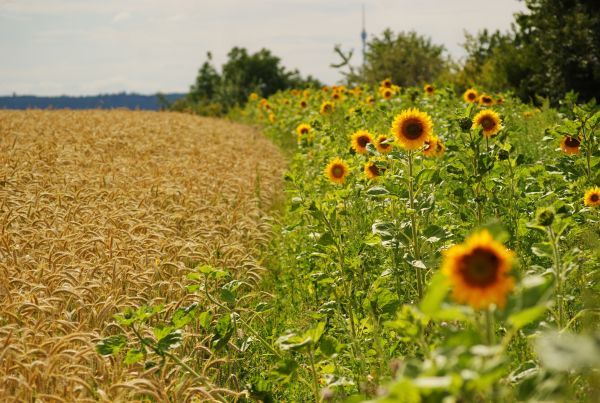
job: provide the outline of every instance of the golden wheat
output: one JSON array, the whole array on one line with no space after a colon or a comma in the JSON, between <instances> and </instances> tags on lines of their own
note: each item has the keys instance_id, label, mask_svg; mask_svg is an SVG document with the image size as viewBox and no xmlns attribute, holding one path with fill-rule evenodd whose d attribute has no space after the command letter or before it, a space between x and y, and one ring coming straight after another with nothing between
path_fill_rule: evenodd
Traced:
<instances>
[{"instance_id":1,"label":"golden wheat","mask_svg":"<svg viewBox=\"0 0 600 403\"><path fill-rule=\"evenodd\" d=\"M161 401L215 400L216 396L236 396L235 380L221 370L222 364L203 344L203 335L185 338L182 348L202 362L200 370L223 387L196 384L192 378L182 377L175 365L145 369L141 366L127 366L112 358L100 357L94 350L95 342L117 328L111 316L127 307L164 303L168 309L199 300L185 290L185 277L196 262L229 268L236 276L254 284L261 270L255 256L268 237L269 220L265 213L279 191L283 160L275 146L247 127L223 121L171 113L116 111L0 111L0 336L0 400L5 401L125 401L145 396Z\"/></svg>"}]
</instances>

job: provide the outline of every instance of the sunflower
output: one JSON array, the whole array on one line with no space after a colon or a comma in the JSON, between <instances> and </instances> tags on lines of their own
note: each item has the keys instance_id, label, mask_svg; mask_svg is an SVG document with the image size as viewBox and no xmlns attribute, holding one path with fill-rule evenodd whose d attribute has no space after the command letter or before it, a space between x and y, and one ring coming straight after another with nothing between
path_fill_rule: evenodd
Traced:
<instances>
[{"instance_id":1,"label":"sunflower","mask_svg":"<svg viewBox=\"0 0 600 403\"><path fill-rule=\"evenodd\" d=\"M481 105L488 106L492 106L494 102L493 103L493 99L490 95L484 94L482 94L479 98L479 102Z\"/></svg>"},{"instance_id":2,"label":"sunflower","mask_svg":"<svg viewBox=\"0 0 600 403\"><path fill-rule=\"evenodd\" d=\"M466 90L463 95L463 98L465 102L469 103L473 103L477 100L478 96L478 95L475 89L471 88L471 89Z\"/></svg>"},{"instance_id":3,"label":"sunflower","mask_svg":"<svg viewBox=\"0 0 600 403\"><path fill-rule=\"evenodd\" d=\"M296 129L296 132L300 138L301 137L304 136L310 133L312 129L310 125L305 123L301 123L303 124L298 125Z\"/></svg>"},{"instance_id":4,"label":"sunflower","mask_svg":"<svg viewBox=\"0 0 600 403\"><path fill-rule=\"evenodd\" d=\"M491 110L482 110L473 118L472 125L472 129L475 129L481 127L483 128L483 135L486 137L490 137L498 133L502 129L500 116L495 112Z\"/></svg>"},{"instance_id":5,"label":"sunflower","mask_svg":"<svg viewBox=\"0 0 600 403\"><path fill-rule=\"evenodd\" d=\"M387 78L382 81L381 80L380 87L383 88L391 88L393 84L391 79L389 78Z\"/></svg>"},{"instance_id":6,"label":"sunflower","mask_svg":"<svg viewBox=\"0 0 600 403\"><path fill-rule=\"evenodd\" d=\"M367 154L367 149L366 147L368 143L373 143L373 138L372 134L364 130L360 130L354 133L353 132L351 139L352 147L357 153L362 154Z\"/></svg>"},{"instance_id":7,"label":"sunflower","mask_svg":"<svg viewBox=\"0 0 600 403\"><path fill-rule=\"evenodd\" d=\"M425 147L423 151L423 154L429 157L438 157L442 155L445 151L445 146L438 137L433 136L425 142Z\"/></svg>"},{"instance_id":8,"label":"sunflower","mask_svg":"<svg viewBox=\"0 0 600 403\"><path fill-rule=\"evenodd\" d=\"M591 189L590 189L585 193L584 198L584 204L585 206L596 207L600 206L600 189L599 187L595 187Z\"/></svg>"},{"instance_id":9,"label":"sunflower","mask_svg":"<svg viewBox=\"0 0 600 403\"><path fill-rule=\"evenodd\" d=\"M383 153L381 154L389 153L392 149L392 144L386 141L389 139L388 136L384 135L379 135L375 141L375 146L378 152Z\"/></svg>"},{"instance_id":10,"label":"sunflower","mask_svg":"<svg viewBox=\"0 0 600 403\"><path fill-rule=\"evenodd\" d=\"M433 95L434 93L434 87L432 85L428 84L427 83L424 87L424 91L429 95Z\"/></svg>"},{"instance_id":11,"label":"sunflower","mask_svg":"<svg viewBox=\"0 0 600 403\"><path fill-rule=\"evenodd\" d=\"M252 101L257 101L259 98L258 94L254 92L252 92L249 96L249 100Z\"/></svg>"},{"instance_id":12,"label":"sunflower","mask_svg":"<svg viewBox=\"0 0 600 403\"><path fill-rule=\"evenodd\" d=\"M364 172L366 176L370 179L375 179L381 176L385 171L385 169L381 168L376 165L375 161L371 160L364 165Z\"/></svg>"},{"instance_id":13,"label":"sunflower","mask_svg":"<svg viewBox=\"0 0 600 403\"><path fill-rule=\"evenodd\" d=\"M390 89L386 88L381 91L381 95L384 99L388 100L392 98L394 94L394 92Z\"/></svg>"},{"instance_id":14,"label":"sunflower","mask_svg":"<svg viewBox=\"0 0 600 403\"><path fill-rule=\"evenodd\" d=\"M262 108L267 109L267 110L271 108L271 107L268 100L264 98L262 98L259 102L259 106Z\"/></svg>"},{"instance_id":15,"label":"sunflower","mask_svg":"<svg viewBox=\"0 0 600 403\"><path fill-rule=\"evenodd\" d=\"M502 97L498 97L495 102L495 104L500 105L504 103L504 98Z\"/></svg>"},{"instance_id":16,"label":"sunflower","mask_svg":"<svg viewBox=\"0 0 600 403\"><path fill-rule=\"evenodd\" d=\"M299 106L302 108L306 108L308 104L307 103L304 99L299 102Z\"/></svg>"},{"instance_id":17,"label":"sunflower","mask_svg":"<svg viewBox=\"0 0 600 403\"><path fill-rule=\"evenodd\" d=\"M276 119L276 115L275 114L271 112L270 114L269 112L268 118L271 123L275 123Z\"/></svg>"},{"instance_id":18,"label":"sunflower","mask_svg":"<svg viewBox=\"0 0 600 403\"><path fill-rule=\"evenodd\" d=\"M486 308L492 303L502 308L505 304L507 294L514 288L514 280L510 273L514 257L514 252L508 250L501 244L494 240L486 229L470 236L463 244L453 246L443 252L442 273L448 277L452 286L452 295L454 300L460 303L467 303L476 309Z\"/></svg>"},{"instance_id":19,"label":"sunflower","mask_svg":"<svg viewBox=\"0 0 600 403\"><path fill-rule=\"evenodd\" d=\"M580 146L581 142L579 137L575 138L576 137L566 136L561 140L560 144L560 148L567 154L572 155L576 155L580 153Z\"/></svg>"},{"instance_id":20,"label":"sunflower","mask_svg":"<svg viewBox=\"0 0 600 403\"><path fill-rule=\"evenodd\" d=\"M300 95L300 91L297 89L293 89L292 88L291 93L294 96L298 96Z\"/></svg>"},{"instance_id":21,"label":"sunflower","mask_svg":"<svg viewBox=\"0 0 600 403\"><path fill-rule=\"evenodd\" d=\"M426 113L413 108L412 109L404 110L394 119L391 130L401 145L406 149L411 150L415 150L423 146L426 140L432 135L433 125L431 117Z\"/></svg>"},{"instance_id":22,"label":"sunflower","mask_svg":"<svg viewBox=\"0 0 600 403\"><path fill-rule=\"evenodd\" d=\"M334 109L335 108L333 103L329 101L324 101L321 105L320 109L320 113L323 115L328 115L332 113L333 113Z\"/></svg>"},{"instance_id":23,"label":"sunflower","mask_svg":"<svg viewBox=\"0 0 600 403\"><path fill-rule=\"evenodd\" d=\"M375 98L372 96L368 96L365 101L366 104L369 105L373 105L375 102Z\"/></svg>"},{"instance_id":24,"label":"sunflower","mask_svg":"<svg viewBox=\"0 0 600 403\"><path fill-rule=\"evenodd\" d=\"M338 157L331 160L325 169L325 174L329 179L331 181L337 184L344 184L345 178L349 173L349 168L347 164L342 160Z\"/></svg>"},{"instance_id":25,"label":"sunflower","mask_svg":"<svg viewBox=\"0 0 600 403\"><path fill-rule=\"evenodd\" d=\"M307 98L310 97L310 90L306 89L302 92L303 97Z\"/></svg>"},{"instance_id":26,"label":"sunflower","mask_svg":"<svg viewBox=\"0 0 600 403\"><path fill-rule=\"evenodd\" d=\"M339 101L343 100L343 96L341 92L339 91L333 91L331 97L334 101Z\"/></svg>"}]
</instances>

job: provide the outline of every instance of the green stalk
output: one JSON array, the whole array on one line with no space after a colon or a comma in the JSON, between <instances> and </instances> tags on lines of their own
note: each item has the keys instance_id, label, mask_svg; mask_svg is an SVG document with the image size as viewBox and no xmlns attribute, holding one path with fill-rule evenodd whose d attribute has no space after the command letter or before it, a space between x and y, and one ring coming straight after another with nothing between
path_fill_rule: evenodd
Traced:
<instances>
[{"instance_id":1,"label":"green stalk","mask_svg":"<svg viewBox=\"0 0 600 403\"><path fill-rule=\"evenodd\" d=\"M558 311L557 324L559 331L562 330L565 320L564 316L562 288L563 288L563 277L561 260L559 248L558 244L558 240L551 226L548 226L548 231L549 237L553 251L554 264L556 281L556 302Z\"/></svg>"},{"instance_id":2,"label":"green stalk","mask_svg":"<svg viewBox=\"0 0 600 403\"><path fill-rule=\"evenodd\" d=\"M417 260L420 260L420 253L419 249L417 225L416 214L414 207L413 165L413 155L412 151L408 151L408 161L409 203L412 234L412 239L414 255ZM417 277L417 287L418 299L421 300L423 296L423 278L422 269L418 266L416 267Z\"/></svg>"},{"instance_id":3,"label":"green stalk","mask_svg":"<svg viewBox=\"0 0 600 403\"><path fill-rule=\"evenodd\" d=\"M320 401L319 389L317 375L316 371L315 366L314 356L312 346L309 346L309 353L311 368L313 380L313 391L315 402L315 403L319 403Z\"/></svg>"}]
</instances>

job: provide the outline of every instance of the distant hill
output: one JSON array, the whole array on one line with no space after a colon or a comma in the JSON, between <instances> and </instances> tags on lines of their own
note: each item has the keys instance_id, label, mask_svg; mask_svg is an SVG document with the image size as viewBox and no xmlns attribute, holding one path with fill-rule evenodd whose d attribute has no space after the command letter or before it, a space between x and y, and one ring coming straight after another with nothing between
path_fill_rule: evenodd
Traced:
<instances>
[{"instance_id":1,"label":"distant hill","mask_svg":"<svg viewBox=\"0 0 600 403\"><path fill-rule=\"evenodd\" d=\"M105 109L122 108L146 110L158 110L165 106L164 102L160 100L158 95L147 95L120 93L115 94L103 94L91 96L67 96L49 97L27 96L16 95L10 96L0 96L0 109L45 109L49 108L58 109ZM186 95L181 93L161 94L163 99L170 103Z\"/></svg>"}]
</instances>

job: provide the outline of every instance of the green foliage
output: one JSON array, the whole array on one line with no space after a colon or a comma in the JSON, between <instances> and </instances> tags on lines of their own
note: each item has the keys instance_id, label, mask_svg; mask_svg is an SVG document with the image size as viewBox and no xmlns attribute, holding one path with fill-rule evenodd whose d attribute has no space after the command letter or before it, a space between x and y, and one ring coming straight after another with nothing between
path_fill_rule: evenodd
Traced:
<instances>
[{"instance_id":1,"label":"green foliage","mask_svg":"<svg viewBox=\"0 0 600 403\"><path fill-rule=\"evenodd\" d=\"M443 55L445 48L440 45L433 44L429 38L419 35L415 31L395 33L387 28L379 37L375 36L367 44L364 65L356 71L352 70L347 74L347 79L350 84L365 84L375 85L388 77L395 83L401 86L412 86L435 81L441 73L445 72L448 66L448 62ZM337 66L342 67L348 65L349 59Z\"/></svg>"},{"instance_id":2,"label":"green foliage","mask_svg":"<svg viewBox=\"0 0 600 403\"><path fill-rule=\"evenodd\" d=\"M586 0L526 0L527 12L517 14L512 33L502 34L497 31L491 34L486 30L475 36L467 35L465 45L468 55L463 71L459 75L458 81L466 85L478 84L495 91L510 88L523 100L535 100L537 96L549 97L555 105L569 91L575 91L584 100L589 100L600 94L600 17L600 3Z\"/></svg>"},{"instance_id":3,"label":"green foliage","mask_svg":"<svg viewBox=\"0 0 600 403\"><path fill-rule=\"evenodd\" d=\"M251 55L245 48L233 47L227 55L228 59L221 67L221 73L212 65L212 54L208 51L206 60L200 68L195 82L186 97L176 102L171 106L171 110L184 111L189 111L203 115L218 116L225 114L232 108L236 106L244 105L252 92L267 97L279 91L291 88L314 86L320 86L319 81L311 77L302 78L297 70L288 71L280 64L281 60L267 49L263 49Z\"/></svg>"}]
</instances>

